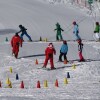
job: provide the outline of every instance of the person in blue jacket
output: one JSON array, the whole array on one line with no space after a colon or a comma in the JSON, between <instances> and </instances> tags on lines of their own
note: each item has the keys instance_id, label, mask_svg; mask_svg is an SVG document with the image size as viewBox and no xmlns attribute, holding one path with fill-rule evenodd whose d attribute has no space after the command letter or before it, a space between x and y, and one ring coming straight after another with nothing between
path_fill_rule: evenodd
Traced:
<instances>
[{"instance_id":1,"label":"person in blue jacket","mask_svg":"<svg viewBox=\"0 0 100 100\"><path fill-rule=\"evenodd\" d=\"M74 36L75 34L76 40L76 41L81 40L81 37L79 35L79 27L77 23L76 22L75 20L73 23L74 26L73 31Z\"/></svg>"},{"instance_id":2,"label":"person in blue jacket","mask_svg":"<svg viewBox=\"0 0 100 100\"><path fill-rule=\"evenodd\" d=\"M23 38L24 34L25 35L28 37L29 41L32 41L31 37L28 35L26 30L27 30L24 26L20 25L19 24L20 31L16 33L18 33L22 32L22 34L20 36L23 41L24 41Z\"/></svg>"},{"instance_id":3,"label":"person in blue jacket","mask_svg":"<svg viewBox=\"0 0 100 100\"><path fill-rule=\"evenodd\" d=\"M63 40L63 43L60 49L59 61L63 62L62 61L62 56L64 56L64 60L67 60L66 54L67 56L68 48L67 41L65 40Z\"/></svg>"}]
</instances>

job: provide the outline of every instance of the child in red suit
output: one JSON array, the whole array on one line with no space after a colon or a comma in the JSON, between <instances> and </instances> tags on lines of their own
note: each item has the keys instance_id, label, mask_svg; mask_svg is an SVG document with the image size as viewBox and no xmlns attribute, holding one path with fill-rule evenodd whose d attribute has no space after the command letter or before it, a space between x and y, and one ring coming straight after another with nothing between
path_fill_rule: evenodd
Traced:
<instances>
[{"instance_id":1,"label":"child in red suit","mask_svg":"<svg viewBox=\"0 0 100 100\"><path fill-rule=\"evenodd\" d=\"M45 49L45 57L46 55L45 61L43 67L44 68L46 68L48 61L49 60L50 60L51 68L51 69L55 69L53 61L53 54L56 54L56 51L52 43L49 43L48 47Z\"/></svg>"},{"instance_id":2,"label":"child in red suit","mask_svg":"<svg viewBox=\"0 0 100 100\"><path fill-rule=\"evenodd\" d=\"M13 53L16 59L18 57L19 47L20 45L22 48L22 40L18 34L17 32L12 38L11 41L12 51L12 55Z\"/></svg>"},{"instance_id":3,"label":"child in red suit","mask_svg":"<svg viewBox=\"0 0 100 100\"><path fill-rule=\"evenodd\" d=\"M80 61L79 59L80 62L85 61L85 60L82 54L83 44L81 40L78 40L78 47L79 55Z\"/></svg>"}]
</instances>

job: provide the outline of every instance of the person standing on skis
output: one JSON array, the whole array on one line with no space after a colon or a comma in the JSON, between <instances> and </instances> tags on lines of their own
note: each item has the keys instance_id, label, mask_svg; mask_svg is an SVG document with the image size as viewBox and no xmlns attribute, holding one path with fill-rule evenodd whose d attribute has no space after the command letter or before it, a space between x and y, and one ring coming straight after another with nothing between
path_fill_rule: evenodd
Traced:
<instances>
[{"instance_id":1,"label":"person standing on skis","mask_svg":"<svg viewBox=\"0 0 100 100\"><path fill-rule=\"evenodd\" d=\"M16 33L18 33L22 32L22 34L20 36L23 41L24 41L23 38L24 34L25 35L28 37L29 41L32 41L31 37L28 35L26 30L27 30L24 26L20 25L19 24L20 31Z\"/></svg>"},{"instance_id":2,"label":"person standing on skis","mask_svg":"<svg viewBox=\"0 0 100 100\"><path fill-rule=\"evenodd\" d=\"M45 49L45 56L46 56L43 67L41 68L46 68L48 61L49 60L50 60L51 68L51 69L55 69L53 59L53 54L56 54L56 51L52 43L49 43L48 47Z\"/></svg>"},{"instance_id":3,"label":"person standing on skis","mask_svg":"<svg viewBox=\"0 0 100 100\"><path fill-rule=\"evenodd\" d=\"M79 59L80 62L85 61L85 60L82 54L83 46L83 44L81 40L78 40L78 47L79 55L80 61Z\"/></svg>"},{"instance_id":4,"label":"person standing on skis","mask_svg":"<svg viewBox=\"0 0 100 100\"><path fill-rule=\"evenodd\" d=\"M100 41L100 26L99 22L94 23L96 24L94 32L96 37L96 40L99 41Z\"/></svg>"},{"instance_id":5,"label":"person standing on skis","mask_svg":"<svg viewBox=\"0 0 100 100\"><path fill-rule=\"evenodd\" d=\"M12 38L11 41L12 51L12 55L16 56L14 57L17 58L18 58L19 46L23 47L22 46L22 40L18 34L17 32Z\"/></svg>"},{"instance_id":6,"label":"person standing on skis","mask_svg":"<svg viewBox=\"0 0 100 100\"><path fill-rule=\"evenodd\" d=\"M64 60L68 61L67 60L67 57L66 56L68 51L68 47L67 42L68 41L64 40L62 45L60 49L59 61L62 62L62 56L64 56Z\"/></svg>"},{"instance_id":7,"label":"person standing on skis","mask_svg":"<svg viewBox=\"0 0 100 100\"><path fill-rule=\"evenodd\" d=\"M76 41L81 40L81 37L79 35L79 27L77 23L76 22L75 20L73 23L74 26L73 31L74 36L75 34L76 40Z\"/></svg>"},{"instance_id":8,"label":"person standing on skis","mask_svg":"<svg viewBox=\"0 0 100 100\"><path fill-rule=\"evenodd\" d=\"M99 33L100 31L100 27L99 22L96 22L95 25L96 25L95 28L94 33Z\"/></svg>"},{"instance_id":9,"label":"person standing on skis","mask_svg":"<svg viewBox=\"0 0 100 100\"><path fill-rule=\"evenodd\" d=\"M61 32L61 31L65 31L60 27L60 24L58 22L56 25L56 29L54 29L54 31L57 30L56 39L57 41L62 40L63 40L63 38Z\"/></svg>"}]
</instances>

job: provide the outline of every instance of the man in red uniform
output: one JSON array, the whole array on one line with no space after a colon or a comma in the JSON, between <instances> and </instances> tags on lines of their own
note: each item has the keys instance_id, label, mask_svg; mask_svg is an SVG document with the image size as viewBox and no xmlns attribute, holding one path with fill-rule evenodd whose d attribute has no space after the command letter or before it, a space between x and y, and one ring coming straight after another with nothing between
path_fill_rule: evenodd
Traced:
<instances>
[{"instance_id":1,"label":"man in red uniform","mask_svg":"<svg viewBox=\"0 0 100 100\"><path fill-rule=\"evenodd\" d=\"M46 55L45 61L43 67L44 68L46 68L48 61L49 60L50 60L51 68L51 69L55 69L53 61L53 54L56 54L56 51L52 43L49 43L48 47L45 49L45 57Z\"/></svg>"},{"instance_id":2,"label":"man in red uniform","mask_svg":"<svg viewBox=\"0 0 100 100\"><path fill-rule=\"evenodd\" d=\"M12 52L12 53L15 57L16 59L18 57L19 47L20 45L22 48L22 40L18 34L17 32L12 38L11 40Z\"/></svg>"}]
</instances>

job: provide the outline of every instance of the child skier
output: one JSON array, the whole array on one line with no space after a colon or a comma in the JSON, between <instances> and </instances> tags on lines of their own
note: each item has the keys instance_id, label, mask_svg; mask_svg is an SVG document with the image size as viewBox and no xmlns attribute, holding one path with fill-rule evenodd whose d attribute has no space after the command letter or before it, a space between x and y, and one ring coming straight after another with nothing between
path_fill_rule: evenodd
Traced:
<instances>
[{"instance_id":1,"label":"child skier","mask_svg":"<svg viewBox=\"0 0 100 100\"><path fill-rule=\"evenodd\" d=\"M17 58L18 58L19 46L23 47L22 46L22 40L18 34L17 32L12 38L11 41L12 51L12 55L16 56L14 57Z\"/></svg>"},{"instance_id":2,"label":"child skier","mask_svg":"<svg viewBox=\"0 0 100 100\"><path fill-rule=\"evenodd\" d=\"M99 34L100 30L100 27L99 22L94 23L96 24L94 32L95 33L95 37L97 41L100 41L100 32Z\"/></svg>"},{"instance_id":3,"label":"child skier","mask_svg":"<svg viewBox=\"0 0 100 100\"><path fill-rule=\"evenodd\" d=\"M61 31L65 31L60 27L60 24L58 22L56 25L56 29L54 29L54 31L57 30L56 39L57 41L62 40L63 40L63 38L61 32Z\"/></svg>"},{"instance_id":4,"label":"child skier","mask_svg":"<svg viewBox=\"0 0 100 100\"><path fill-rule=\"evenodd\" d=\"M53 54L56 54L56 51L52 43L49 43L48 47L45 49L45 57L46 55L45 61L43 67L44 68L46 68L48 61L49 60L50 60L51 68L51 69L55 69L53 61Z\"/></svg>"},{"instance_id":5,"label":"child skier","mask_svg":"<svg viewBox=\"0 0 100 100\"><path fill-rule=\"evenodd\" d=\"M25 41L23 39L23 35L26 35L28 37L29 41L32 41L31 37L28 35L26 30L27 30L24 26L20 25L19 24L20 31L18 33L22 32L22 34L20 36L23 41Z\"/></svg>"},{"instance_id":6,"label":"child skier","mask_svg":"<svg viewBox=\"0 0 100 100\"><path fill-rule=\"evenodd\" d=\"M100 27L99 22L96 22L95 25L96 25L95 28L94 33L99 33L100 31Z\"/></svg>"},{"instance_id":7,"label":"child skier","mask_svg":"<svg viewBox=\"0 0 100 100\"><path fill-rule=\"evenodd\" d=\"M74 36L75 34L76 40L76 41L81 40L81 37L79 35L79 29L78 25L74 20L73 25L74 25L73 32Z\"/></svg>"},{"instance_id":8,"label":"child skier","mask_svg":"<svg viewBox=\"0 0 100 100\"><path fill-rule=\"evenodd\" d=\"M83 46L83 44L81 40L78 41L78 47L79 55L80 61L79 59L80 62L85 61L85 60L82 54Z\"/></svg>"},{"instance_id":9,"label":"child skier","mask_svg":"<svg viewBox=\"0 0 100 100\"><path fill-rule=\"evenodd\" d=\"M67 60L67 57L66 57L68 50L68 48L67 41L64 40L60 50L59 61L63 62L62 61L62 56L64 56L64 60L68 61Z\"/></svg>"}]
</instances>

